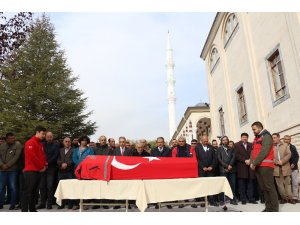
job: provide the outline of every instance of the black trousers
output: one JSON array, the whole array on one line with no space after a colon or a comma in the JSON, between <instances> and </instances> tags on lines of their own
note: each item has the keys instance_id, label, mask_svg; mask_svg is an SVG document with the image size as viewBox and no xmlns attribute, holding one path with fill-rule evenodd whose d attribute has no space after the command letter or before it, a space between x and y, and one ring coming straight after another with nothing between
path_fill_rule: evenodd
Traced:
<instances>
[{"instance_id":1,"label":"black trousers","mask_svg":"<svg viewBox=\"0 0 300 225\"><path fill-rule=\"evenodd\" d=\"M239 192L240 196L240 200L242 201L246 201L248 196L248 200L251 201L255 201L254 194L254 180L249 178L247 179L245 179L239 178L238 181Z\"/></svg>"},{"instance_id":2,"label":"black trousers","mask_svg":"<svg viewBox=\"0 0 300 225\"><path fill-rule=\"evenodd\" d=\"M24 175L24 183L22 193L22 197L21 204L22 212L28 212L28 209L31 213L32 212L36 211L35 204L36 204L36 200L38 196L40 179L41 175L40 172L24 172L23 177Z\"/></svg>"},{"instance_id":3,"label":"black trousers","mask_svg":"<svg viewBox=\"0 0 300 225\"><path fill-rule=\"evenodd\" d=\"M270 167L256 167L256 170L255 170L258 182L260 187L263 192L265 200L266 211L271 212L278 212L279 210L278 196L276 190L273 173L274 173L274 169Z\"/></svg>"},{"instance_id":4,"label":"black trousers","mask_svg":"<svg viewBox=\"0 0 300 225\"><path fill-rule=\"evenodd\" d=\"M54 202L55 183L57 176L57 168L55 167L50 167L46 169L46 171L41 174L40 187L40 194L41 200L40 204L42 205L46 205L46 201L47 201L47 205L52 205Z\"/></svg>"}]
</instances>

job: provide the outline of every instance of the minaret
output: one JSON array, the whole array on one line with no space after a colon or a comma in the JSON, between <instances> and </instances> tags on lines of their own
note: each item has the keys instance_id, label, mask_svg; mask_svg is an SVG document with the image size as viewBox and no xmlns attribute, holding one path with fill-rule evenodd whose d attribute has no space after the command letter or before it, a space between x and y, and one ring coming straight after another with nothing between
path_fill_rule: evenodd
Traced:
<instances>
[{"instance_id":1,"label":"minaret","mask_svg":"<svg viewBox=\"0 0 300 225\"><path fill-rule=\"evenodd\" d=\"M173 52L170 41L170 34L168 30L167 49L166 48L167 56L166 60L167 76L168 96L168 101L169 121L169 130L170 140L176 130L176 104L175 87L174 68L175 65L173 61Z\"/></svg>"}]
</instances>

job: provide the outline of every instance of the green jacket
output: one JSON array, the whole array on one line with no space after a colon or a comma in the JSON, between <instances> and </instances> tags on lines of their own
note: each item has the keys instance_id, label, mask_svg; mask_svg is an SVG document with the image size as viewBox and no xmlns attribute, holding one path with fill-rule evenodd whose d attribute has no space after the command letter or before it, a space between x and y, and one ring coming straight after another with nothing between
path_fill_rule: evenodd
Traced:
<instances>
[{"instance_id":1,"label":"green jacket","mask_svg":"<svg viewBox=\"0 0 300 225\"><path fill-rule=\"evenodd\" d=\"M6 144L8 143L2 143L4 144L0 145L0 167L5 164L9 167L8 168L7 170L2 170L4 169L0 168L0 171L14 171L18 169L18 161L21 155L23 147L20 143L16 141L14 144L10 145Z\"/></svg>"}]
</instances>

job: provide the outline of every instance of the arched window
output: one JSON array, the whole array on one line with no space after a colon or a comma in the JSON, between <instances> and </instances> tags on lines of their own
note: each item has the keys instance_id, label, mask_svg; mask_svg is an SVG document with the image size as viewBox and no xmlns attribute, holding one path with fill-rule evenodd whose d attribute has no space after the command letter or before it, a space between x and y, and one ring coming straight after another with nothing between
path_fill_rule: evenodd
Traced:
<instances>
[{"instance_id":1,"label":"arched window","mask_svg":"<svg viewBox=\"0 0 300 225\"><path fill-rule=\"evenodd\" d=\"M229 41L234 35L239 23L238 24L238 20L235 14L233 13L229 15L226 22L224 32L224 47L226 47L229 42Z\"/></svg>"},{"instance_id":2,"label":"arched window","mask_svg":"<svg viewBox=\"0 0 300 225\"><path fill-rule=\"evenodd\" d=\"M210 71L212 72L216 66L218 62L220 57L219 58L219 53L217 49L217 48L214 47L211 52L210 59Z\"/></svg>"}]
</instances>

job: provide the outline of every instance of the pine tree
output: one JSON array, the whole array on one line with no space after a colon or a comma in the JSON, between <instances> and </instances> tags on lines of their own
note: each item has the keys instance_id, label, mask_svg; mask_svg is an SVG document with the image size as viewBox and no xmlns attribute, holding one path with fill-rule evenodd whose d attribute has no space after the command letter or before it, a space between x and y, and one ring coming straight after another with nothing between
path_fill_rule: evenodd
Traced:
<instances>
[{"instance_id":1,"label":"pine tree","mask_svg":"<svg viewBox=\"0 0 300 225\"><path fill-rule=\"evenodd\" d=\"M2 69L5 74L5 79L0 80L0 106L2 110L0 112L0 132L4 133L10 131L15 132L19 140L24 141L33 134L34 127L37 125L43 125L53 132L57 138L61 138L65 136L79 135L83 134L90 135L94 133L96 128L95 123L87 120L92 112L84 113L87 99L82 97L83 92L73 86L78 78L73 75L71 70L67 65L65 56L55 39L54 27L50 22L49 18L44 15L33 23L33 29L29 37L19 49L15 53L14 61L6 63Z\"/></svg>"}]
</instances>

